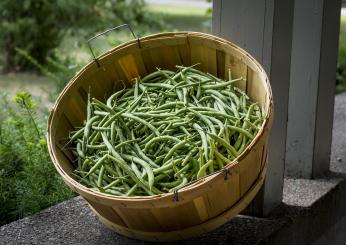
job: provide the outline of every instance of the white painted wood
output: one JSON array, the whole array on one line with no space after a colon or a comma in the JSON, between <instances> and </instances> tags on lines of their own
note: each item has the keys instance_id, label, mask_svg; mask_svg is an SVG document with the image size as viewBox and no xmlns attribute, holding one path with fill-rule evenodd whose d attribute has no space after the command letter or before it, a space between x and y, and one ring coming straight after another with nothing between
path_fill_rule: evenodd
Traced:
<instances>
[{"instance_id":1,"label":"white painted wood","mask_svg":"<svg viewBox=\"0 0 346 245\"><path fill-rule=\"evenodd\" d=\"M286 175L297 177L311 178L312 174L313 146L314 147L316 109L319 73L319 69L320 51L322 28L323 0L306 0L304 1L296 0L295 5L292 46L290 85L289 107L287 133L286 152Z\"/></svg>"},{"instance_id":2,"label":"white painted wood","mask_svg":"<svg viewBox=\"0 0 346 245\"><path fill-rule=\"evenodd\" d=\"M332 129L335 81L341 0L292 0L288 1L272 0L246 0L242 1L230 0L215 0L213 4L214 9L213 20L213 33L228 39L247 50L261 63L269 75L273 90L275 111L274 122L270 139L269 154L269 166L264 189L255 202L263 204L263 214L267 213L281 201L282 193L283 176L286 160L286 171L288 175L307 177L318 177L329 169L329 163ZM290 101L288 107L288 96Z\"/></svg>"},{"instance_id":3,"label":"white painted wood","mask_svg":"<svg viewBox=\"0 0 346 245\"><path fill-rule=\"evenodd\" d=\"M275 119L273 124L269 148L269 166L264 190L262 196L257 198L262 198L264 205L263 209L265 214L281 202L282 194L286 137L286 127L288 104L288 97L290 66L291 42L293 7L293 0L289 1L269 0L246 0L242 1L230 0L214 1L213 8L218 10L213 13L213 33L221 36L235 43L246 50L251 54L263 65L271 80L274 98Z\"/></svg>"},{"instance_id":4,"label":"white painted wood","mask_svg":"<svg viewBox=\"0 0 346 245\"><path fill-rule=\"evenodd\" d=\"M263 206L263 214L266 215L282 202L283 181L284 175L287 124L288 102L290 75L290 69L293 19L294 1L290 0L283 1L277 0L272 0L270 6L273 6L273 12L272 25L271 42L270 71L269 75L272 87L274 100L274 121L269 141L268 166L267 178L264 185Z\"/></svg>"},{"instance_id":5,"label":"white painted wood","mask_svg":"<svg viewBox=\"0 0 346 245\"><path fill-rule=\"evenodd\" d=\"M212 20L212 31L215 35L216 34L220 35L221 29L221 13L222 5L223 1L214 0L212 4L212 14L213 12Z\"/></svg>"},{"instance_id":6,"label":"white painted wood","mask_svg":"<svg viewBox=\"0 0 346 245\"><path fill-rule=\"evenodd\" d=\"M325 0L323 6L322 33L319 74L319 82L318 87L315 132L315 136L313 161L312 177L319 177L325 172L329 170L329 169L332 135L334 104L335 83L336 75L336 68L338 53L338 46L340 26L340 20L341 0Z\"/></svg>"},{"instance_id":7,"label":"white painted wood","mask_svg":"<svg viewBox=\"0 0 346 245\"><path fill-rule=\"evenodd\" d=\"M291 65L291 74L287 139L286 168L286 174L295 177L299 177L310 178L320 176L329 169L334 102L335 77L339 29L340 7L340 0L307 0L303 1L295 0L294 26Z\"/></svg>"},{"instance_id":8,"label":"white painted wood","mask_svg":"<svg viewBox=\"0 0 346 245\"><path fill-rule=\"evenodd\" d=\"M265 18L265 0L246 0L242 1L234 0L228 0L226 1L222 0L220 1L214 1L214 5L220 5L221 9L220 22L218 35L235 43L239 46L243 48L258 60L262 60L263 54L263 34ZM215 16L219 13L215 13Z\"/></svg>"}]
</instances>

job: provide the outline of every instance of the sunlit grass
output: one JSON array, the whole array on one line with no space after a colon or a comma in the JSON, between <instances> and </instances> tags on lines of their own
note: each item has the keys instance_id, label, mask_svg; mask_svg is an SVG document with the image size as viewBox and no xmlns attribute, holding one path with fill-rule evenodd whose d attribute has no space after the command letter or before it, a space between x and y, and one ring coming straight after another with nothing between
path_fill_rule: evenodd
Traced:
<instances>
[{"instance_id":1,"label":"sunlit grass","mask_svg":"<svg viewBox=\"0 0 346 245\"><path fill-rule=\"evenodd\" d=\"M204 8L189 7L183 6L163 5L149 5L148 7L147 5L147 10L158 13L173 15L177 15L179 16L183 15L192 16L202 16L206 14L206 9Z\"/></svg>"}]
</instances>

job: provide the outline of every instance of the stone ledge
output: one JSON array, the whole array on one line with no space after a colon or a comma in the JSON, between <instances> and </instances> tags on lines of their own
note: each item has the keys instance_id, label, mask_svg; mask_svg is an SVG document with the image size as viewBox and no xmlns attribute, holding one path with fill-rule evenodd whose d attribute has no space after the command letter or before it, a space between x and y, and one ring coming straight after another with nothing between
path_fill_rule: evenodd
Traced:
<instances>
[{"instance_id":1,"label":"stone ledge","mask_svg":"<svg viewBox=\"0 0 346 245\"><path fill-rule=\"evenodd\" d=\"M239 215L229 222L214 231L195 238L179 242L179 244L297 244L325 244L328 239L324 238L322 234L327 234L334 227L343 227L346 222L346 168L346 93L336 96L331 163L331 172L323 178L311 180L286 178L284 182L284 190L283 205L276 210L268 218L261 218ZM81 197L77 197L45 210L31 217L25 218L0 227L0 244L136 244L148 244L145 242L126 238L111 231L101 224Z\"/></svg>"}]
</instances>

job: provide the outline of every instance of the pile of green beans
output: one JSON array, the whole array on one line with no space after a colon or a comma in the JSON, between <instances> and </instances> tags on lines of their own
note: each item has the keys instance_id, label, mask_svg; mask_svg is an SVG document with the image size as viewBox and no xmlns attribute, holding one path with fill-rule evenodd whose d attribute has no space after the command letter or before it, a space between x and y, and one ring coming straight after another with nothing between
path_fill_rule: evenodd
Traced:
<instances>
[{"instance_id":1,"label":"pile of green beans","mask_svg":"<svg viewBox=\"0 0 346 245\"><path fill-rule=\"evenodd\" d=\"M123 89L114 93L104 102L88 97L87 117L84 127L72 132L69 143L73 143L73 151L76 155L76 167L74 174L80 183L100 192L120 196L145 196L171 192L185 185L189 182L220 170L238 156L252 140L263 123L263 117L261 109L257 103L253 103L243 91L233 85L244 78L233 79L230 70L228 80L222 80L210 74L199 71L193 66L189 67L177 66L177 72L159 69L141 79L135 79L133 87Z\"/></svg>"}]
</instances>

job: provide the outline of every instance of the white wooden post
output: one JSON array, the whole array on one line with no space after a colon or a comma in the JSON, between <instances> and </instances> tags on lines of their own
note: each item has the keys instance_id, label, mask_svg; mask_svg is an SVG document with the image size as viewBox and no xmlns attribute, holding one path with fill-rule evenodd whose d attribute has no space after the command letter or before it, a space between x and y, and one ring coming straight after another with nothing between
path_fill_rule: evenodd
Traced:
<instances>
[{"instance_id":1,"label":"white wooden post","mask_svg":"<svg viewBox=\"0 0 346 245\"><path fill-rule=\"evenodd\" d=\"M229 40L242 47L255 57L263 66L270 77L274 98L274 122L270 139L269 154L269 166L264 189L255 202L265 215L282 201L283 176L285 167L288 174L301 177L317 177L329 169L329 162L332 131L335 81L341 0L289 0L285 1L275 0L213 0L213 33Z\"/></svg>"},{"instance_id":2,"label":"white wooden post","mask_svg":"<svg viewBox=\"0 0 346 245\"><path fill-rule=\"evenodd\" d=\"M334 102L334 97L336 66L338 45L341 0L296 0L295 4L292 47L290 85L289 107L287 133L286 154L286 174L291 176L309 178L319 176L329 169L329 162L331 143Z\"/></svg>"},{"instance_id":3,"label":"white wooden post","mask_svg":"<svg viewBox=\"0 0 346 245\"><path fill-rule=\"evenodd\" d=\"M288 105L288 96L290 76L291 45L293 18L293 0L282 1L278 0L244 0L240 1L232 0L214 0L213 5L213 34L221 36L233 42L246 50L256 58L264 67L271 81L274 98L274 121L271 133L269 149L269 165L264 190L261 196L257 197L263 205L263 211L261 207L256 207L255 214L260 212L267 213L282 201L282 194L284 170L284 164L286 145L286 132Z\"/></svg>"}]
</instances>

